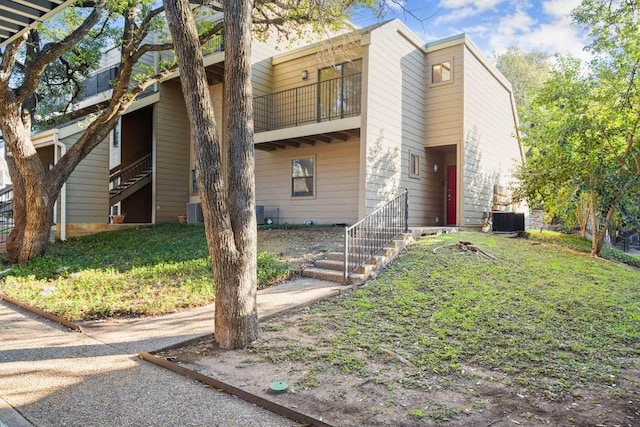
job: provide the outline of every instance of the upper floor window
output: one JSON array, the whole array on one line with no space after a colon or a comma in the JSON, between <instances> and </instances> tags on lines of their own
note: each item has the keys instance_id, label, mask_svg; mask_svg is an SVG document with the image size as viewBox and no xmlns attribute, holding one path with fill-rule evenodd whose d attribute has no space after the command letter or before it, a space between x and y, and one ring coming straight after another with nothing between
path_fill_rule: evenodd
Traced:
<instances>
[{"instance_id":1,"label":"upper floor window","mask_svg":"<svg viewBox=\"0 0 640 427\"><path fill-rule=\"evenodd\" d=\"M432 83L440 83L450 81L452 77L452 69L450 61L446 61L441 63L433 65L432 68Z\"/></svg>"}]
</instances>

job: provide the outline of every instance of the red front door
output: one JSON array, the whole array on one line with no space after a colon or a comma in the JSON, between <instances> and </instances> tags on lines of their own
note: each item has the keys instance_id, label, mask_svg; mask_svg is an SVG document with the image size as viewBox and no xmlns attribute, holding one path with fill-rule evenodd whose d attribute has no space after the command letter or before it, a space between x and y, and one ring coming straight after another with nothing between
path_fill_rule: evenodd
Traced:
<instances>
[{"instance_id":1,"label":"red front door","mask_svg":"<svg viewBox=\"0 0 640 427\"><path fill-rule=\"evenodd\" d=\"M447 195L446 193L447 201L447 225L456 225L457 221L456 211L457 191L457 172L456 174L457 169L455 165L447 167Z\"/></svg>"}]
</instances>

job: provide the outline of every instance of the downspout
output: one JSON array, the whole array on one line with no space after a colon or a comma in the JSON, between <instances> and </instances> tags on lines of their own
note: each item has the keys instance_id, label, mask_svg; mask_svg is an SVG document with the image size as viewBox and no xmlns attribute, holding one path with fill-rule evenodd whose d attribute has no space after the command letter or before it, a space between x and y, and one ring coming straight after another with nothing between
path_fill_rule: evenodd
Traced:
<instances>
[{"instance_id":1,"label":"downspout","mask_svg":"<svg viewBox=\"0 0 640 427\"><path fill-rule=\"evenodd\" d=\"M65 242L66 238L66 181L61 188L60 197L60 239ZM54 159L56 164L66 153L66 147L63 143L59 142L57 132L54 136L54 146L56 147ZM60 151L57 151L59 147Z\"/></svg>"},{"instance_id":2,"label":"downspout","mask_svg":"<svg viewBox=\"0 0 640 427\"><path fill-rule=\"evenodd\" d=\"M522 141L519 129L520 124L516 105L514 95L512 90L510 90L509 93L510 100L512 113L514 121L515 129L515 135L517 140L520 153L521 157L521 163L524 165L526 158Z\"/></svg>"}]
</instances>

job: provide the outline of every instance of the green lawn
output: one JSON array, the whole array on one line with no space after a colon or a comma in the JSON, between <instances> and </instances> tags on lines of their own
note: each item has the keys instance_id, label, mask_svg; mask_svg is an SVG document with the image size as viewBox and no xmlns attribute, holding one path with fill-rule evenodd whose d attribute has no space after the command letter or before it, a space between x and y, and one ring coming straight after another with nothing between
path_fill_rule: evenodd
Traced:
<instances>
[{"instance_id":1,"label":"green lawn","mask_svg":"<svg viewBox=\"0 0 640 427\"><path fill-rule=\"evenodd\" d=\"M203 227L180 224L164 224L149 228L103 233L51 244L45 255L22 265L13 266L0 283L0 291L29 304L72 320L79 320L115 316L155 315L212 302L215 293ZM258 256L258 274L259 288L289 277L296 268L277 259L273 253L261 252Z\"/></svg>"},{"instance_id":2,"label":"green lawn","mask_svg":"<svg viewBox=\"0 0 640 427\"><path fill-rule=\"evenodd\" d=\"M564 247L523 239L513 239L478 233L457 233L437 237L424 238L413 245L379 277L349 296L321 303L295 320L295 325L265 325L272 330L282 329L288 337L296 334L287 328L296 326L304 344L282 337L284 345L273 345L279 340L269 335L267 344L255 349L270 360L295 361L303 353L307 372L331 370L366 378L376 378L380 364L390 363L390 353L410 362L414 368L409 370L402 363L392 371L402 373L396 382L407 389L422 389L435 383L432 375L441 375L445 383L455 388L455 379L469 375L469 366L507 374L506 385L556 402L594 386L600 389L614 388L629 374L626 370L640 354L640 270L568 251ZM473 254L463 254L450 244L459 240L471 241L495 256L496 260Z\"/></svg>"},{"instance_id":3,"label":"green lawn","mask_svg":"<svg viewBox=\"0 0 640 427\"><path fill-rule=\"evenodd\" d=\"M591 249L591 241L582 238L578 236L551 231L546 231L530 230L530 238L542 242L550 243L564 246L579 252L590 253ZM628 254L616 248L604 246L601 251L600 257L609 260L624 263L635 267L640 268L640 257Z\"/></svg>"}]
</instances>

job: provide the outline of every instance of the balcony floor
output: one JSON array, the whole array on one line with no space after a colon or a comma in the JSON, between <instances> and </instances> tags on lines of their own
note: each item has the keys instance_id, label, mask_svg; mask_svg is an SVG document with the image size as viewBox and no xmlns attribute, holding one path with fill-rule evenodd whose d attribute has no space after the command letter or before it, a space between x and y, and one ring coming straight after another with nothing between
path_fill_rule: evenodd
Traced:
<instances>
[{"instance_id":1,"label":"balcony floor","mask_svg":"<svg viewBox=\"0 0 640 427\"><path fill-rule=\"evenodd\" d=\"M346 141L352 137L360 137L360 128L353 128L340 131L324 132L310 134L306 134L303 136L292 137L273 140L262 142L258 142L258 138L256 138L255 149L265 151L275 151L279 149L296 148L306 145L314 146L318 142L326 143L329 144L333 142Z\"/></svg>"}]
</instances>

